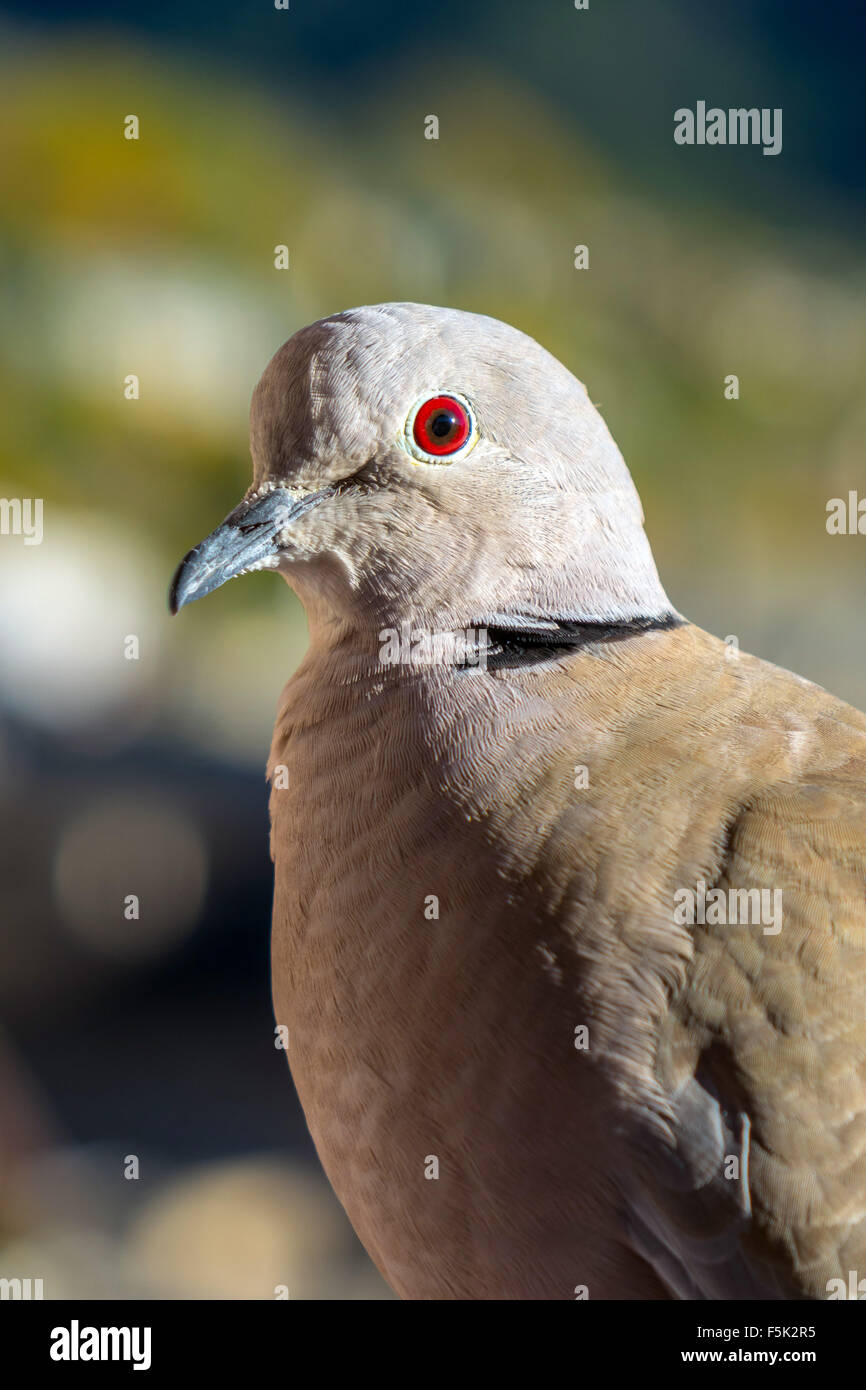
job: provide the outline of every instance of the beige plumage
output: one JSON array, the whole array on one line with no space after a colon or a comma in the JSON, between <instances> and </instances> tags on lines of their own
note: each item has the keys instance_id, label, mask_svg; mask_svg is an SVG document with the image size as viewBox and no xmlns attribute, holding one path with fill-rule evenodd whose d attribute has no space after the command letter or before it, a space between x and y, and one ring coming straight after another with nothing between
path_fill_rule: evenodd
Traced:
<instances>
[{"instance_id":1,"label":"beige plumage","mask_svg":"<svg viewBox=\"0 0 866 1390\"><path fill-rule=\"evenodd\" d=\"M336 316L298 334L274 357L254 395L251 437L256 480L242 505L180 565L171 596L175 609L251 565L278 566L305 602L312 634L308 654L283 694L271 751L275 1017L289 1027L291 1070L324 1168L364 1243L396 1291L418 1298L655 1298L828 1297L828 1282L866 1267L866 718L812 684L729 648L676 615L659 584L626 467L580 383L530 339L491 319L414 305L383 305ZM450 461L418 458L411 429L418 402L445 392L468 405L474 447ZM725 895L781 892L781 920L682 923L677 896L703 883ZM383 660L383 633L486 631L482 666L450 657L393 664Z\"/></svg>"}]
</instances>

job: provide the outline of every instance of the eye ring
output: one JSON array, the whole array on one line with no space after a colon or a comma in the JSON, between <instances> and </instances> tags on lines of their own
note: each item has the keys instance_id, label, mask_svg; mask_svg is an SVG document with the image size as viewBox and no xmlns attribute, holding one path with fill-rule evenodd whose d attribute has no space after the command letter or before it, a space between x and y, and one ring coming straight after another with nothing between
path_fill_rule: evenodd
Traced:
<instances>
[{"instance_id":1,"label":"eye ring","mask_svg":"<svg viewBox=\"0 0 866 1390\"><path fill-rule=\"evenodd\" d=\"M477 438L477 428L473 410L466 398L455 391L442 389L424 393L414 405L407 419L404 432L404 441L409 452L416 460L433 465L449 464L466 456L474 446Z\"/></svg>"}]
</instances>

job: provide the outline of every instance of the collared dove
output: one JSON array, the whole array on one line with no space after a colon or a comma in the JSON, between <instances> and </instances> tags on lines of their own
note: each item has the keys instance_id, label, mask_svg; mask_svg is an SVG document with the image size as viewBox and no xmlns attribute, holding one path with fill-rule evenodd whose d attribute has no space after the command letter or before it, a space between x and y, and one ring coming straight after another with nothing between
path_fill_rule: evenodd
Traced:
<instances>
[{"instance_id":1,"label":"collared dove","mask_svg":"<svg viewBox=\"0 0 866 1390\"><path fill-rule=\"evenodd\" d=\"M240 506L179 565L170 596L173 611L249 568L277 567L302 599L310 624L310 650L283 693L269 763L275 888L272 959L276 1021L289 1027L289 1064L322 1164L360 1237L393 1289L406 1298L819 1298L866 1266L866 718L809 682L729 647L681 618L664 595L644 532L640 503L623 459L581 383L531 338L489 317L413 304L389 304L343 312L297 332L272 358L252 398L253 483Z\"/></svg>"}]
</instances>

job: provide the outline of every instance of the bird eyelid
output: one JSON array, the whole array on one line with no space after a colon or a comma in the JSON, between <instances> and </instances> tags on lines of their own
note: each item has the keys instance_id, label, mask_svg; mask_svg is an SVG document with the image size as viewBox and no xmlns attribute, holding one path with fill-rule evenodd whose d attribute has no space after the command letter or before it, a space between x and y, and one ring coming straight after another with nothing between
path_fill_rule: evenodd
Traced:
<instances>
[{"instance_id":1,"label":"bird eyelid","mask_svg":"<svg viewBox=\"0 0 866 1390\"><path fill-rule=\"evenodd\" d=\"M414 461L438 467L460 461L468 455L474 447L478 438L477 414L473 405L463 393L446 386L437 386L424 391L414 402L407 416L401 442ZM415 427L416 420L422 409L430 403L438 400L455 402L465 416L467 428L465 440L456 448L448 452L437 453L424 448L417 438Z\"/></svg>"}]
</instances>

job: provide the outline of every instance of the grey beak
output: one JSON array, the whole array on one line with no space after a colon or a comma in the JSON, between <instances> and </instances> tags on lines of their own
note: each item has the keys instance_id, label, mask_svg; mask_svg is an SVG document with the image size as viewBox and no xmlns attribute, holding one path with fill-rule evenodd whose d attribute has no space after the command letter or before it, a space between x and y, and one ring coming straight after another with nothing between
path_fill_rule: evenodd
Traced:
<instances>
[{"instance_id":1,"label":"grey beak","mask_svg":"<svg viewBox=\"0 0 866 1390\"><path fill-rule=\"evenodd\" d=\"M292 496L285 488L277 487L252 501L245 501L232 511L218 527L186 555L176 570L169 593L169 609L173 615L187 604L210 593L232 578L250 569L269 567L280 557L279 535L291 524L335 491L333 486L301 497Z\"/></svg>"}]
</instances>

